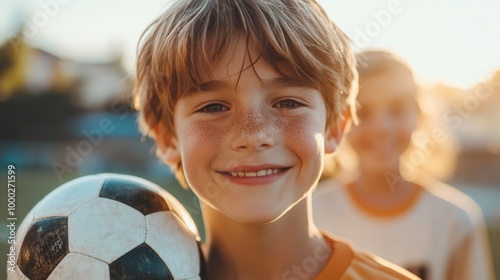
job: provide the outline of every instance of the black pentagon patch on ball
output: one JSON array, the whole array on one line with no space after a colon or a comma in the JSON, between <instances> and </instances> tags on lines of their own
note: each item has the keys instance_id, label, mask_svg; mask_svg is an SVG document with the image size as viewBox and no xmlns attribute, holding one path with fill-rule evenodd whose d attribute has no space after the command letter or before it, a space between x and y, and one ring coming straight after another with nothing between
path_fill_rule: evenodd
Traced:
<instances>
[{"instance_id":1,"label":"black pentagon patch on ball","mask_svg":"<svg viewBox=\"0 0 500 280\"><path fill-rule=\"evenodd\" d=\"M166 265L148 244L143 243L130 251L113 262L109 266L111 280L136 279L161 280L174 280L173 276Z\"/></svg>"},{"instance_id":2,"label":"black pentagon patch on ball","mask_svg":"<svg viewBox=\"0 0 500 280\"><path fill-rule=\"evenodd\" d=\"M161 211L169 211L170 207L164 198L156 192L152 191L136 182L120 178L113 178L109 179L106 179L100 192L99 197L115 200L123 203L137 210L145 215Z\"/></svg>"},{"instance_id":3,"label":"black pentagon patch on ball","mask_svg":"<svg viewBox=\"0 0 500 280\"><path fill-rule=\"evenodd\" d=\"M46 279L54 269L68 253L68 221L67 217L51 217L36 221L32 224L27 233L21 247L18 262L19 267L24 274L31 280Z\"/></svg>"}]
</instances>

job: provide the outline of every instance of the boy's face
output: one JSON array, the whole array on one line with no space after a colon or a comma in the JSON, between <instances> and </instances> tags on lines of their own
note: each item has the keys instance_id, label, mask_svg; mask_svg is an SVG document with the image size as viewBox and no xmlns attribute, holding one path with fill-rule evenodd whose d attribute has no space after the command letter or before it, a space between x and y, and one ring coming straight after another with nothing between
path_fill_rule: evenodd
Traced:
<instances>
[{"instance_id":1,"label":"boy's face","mask_svg":"<svg viewBox=\"0 0 500 280\"><path fill-rule=\"evenodd\" d=\"M318 90L301 86L297 81L285 80L268 65L264 60L260 59L251 68L244 38L240 38L213 68L202 87L203 91L180 98L175 107L174 120L176 136L159 133L158 144L167 163L173 165L181 160L187 182L200 199L206 204L238 222L255 224L273 221L304 197L317 180L322 170L324 152L334 152L341 135L336 129L327 129L326 108L322 95ZM259 55L255 51L249 50L253 60Z\"/></svg>"},{"instance_id":2,"label":"boy's face","mask_svg":"<svg viewBox=\"0 0 500 280\"><path fill-rule=\"evenodd\" d=\"M359 107L358 114L360 121L360 125L353 127L347 137L349 142L358 155L361 168L365 171L381 173L387 171L397 171L399 167L399 158L410 143L411 135L416 126L418 115L418 110L415 99L416 91L416 86L412 76L408 72L393 70L387 71L360 79L360 88L358 98Z\"/></svg>"}]
</instances>

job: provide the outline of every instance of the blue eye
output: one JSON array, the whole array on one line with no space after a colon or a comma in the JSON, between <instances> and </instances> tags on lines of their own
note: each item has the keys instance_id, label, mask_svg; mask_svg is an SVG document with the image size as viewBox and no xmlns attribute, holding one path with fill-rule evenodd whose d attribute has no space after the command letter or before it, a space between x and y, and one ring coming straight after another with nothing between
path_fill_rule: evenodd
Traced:
<instances>
[{"instance_id":1,"label":"blue eye","mask_svg":"<svg viewBox=\"0 0 500 280\"><path fill-rule=\"evenodd\" d=\"M282 100L276 103L275 107L277 108L288 109L295 108L303 106L303 104L294 100L290 99L284 99L286 100Z\"/></svg>"},{"instance_id":2,"label":"blue eye","mask_svg":"<svg viewBox=\"0 0 500 280\"><path fill-rule=\"evenodd\" d=\"M228 111L228 107L224 106L223 104L217 103L213 103L205 106L196 112L209 113L215 113L219 112Z\"/></svg>"}]
</instances>

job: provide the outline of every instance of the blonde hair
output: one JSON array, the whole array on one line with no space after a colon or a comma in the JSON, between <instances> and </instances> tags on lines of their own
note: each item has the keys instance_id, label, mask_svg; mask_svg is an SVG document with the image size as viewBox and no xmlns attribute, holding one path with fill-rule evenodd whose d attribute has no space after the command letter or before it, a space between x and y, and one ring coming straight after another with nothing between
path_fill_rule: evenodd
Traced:
<instances>
[{"instance_id":1,"label":"blonde hair","mask_svg":"<svg viewBox=\"0 0 500 280\"><path fill-rule=\"evenodd\" d=\"M254 60L263 59L272 66L275 71L284 77L300 80L304 85L317 89L322 93L327 109L328 117L337 118L340 112L348 106L355 117L355 96L357 92L357 75L354 56L349 45L348 37L330 20L324 10L313 0L177 0L162 15L147 28L139 45L134 93L134 103L139 112L139 125L142 132L151 136L152 130L159 125L164 126L169 134L175 135L173 115L176 102L183 96L199 90L203 73L210 73L210 68L216 64L228 49L232 40L242 35L246 37L247 51L251 47L257 50L260 56Z\"/></svg>"},{"instance_id":2,"label":"blonde hair","mask_svg":"<svg viewBox=\"0 0 500 280\"><path fill-rule=\"evenodd\" d=\"M366 77L390 70L399 70L408 72L413 78L413 71L409 64L401 58L394 54L387 51L381 50L367 50L356 54L357 68L359 78Z\"/></svg>"}]
</instances>

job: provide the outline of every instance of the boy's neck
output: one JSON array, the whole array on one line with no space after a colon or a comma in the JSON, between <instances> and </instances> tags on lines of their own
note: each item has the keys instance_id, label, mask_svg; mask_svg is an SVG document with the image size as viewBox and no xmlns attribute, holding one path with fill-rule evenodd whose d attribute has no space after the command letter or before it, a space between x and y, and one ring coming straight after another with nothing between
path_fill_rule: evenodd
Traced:
<instances>
[{"instance_id":1,"label":"boy's neck","mask_svg":"<svg viewBox=\"0 0 500 280\"><path fill-rule=\"evenodd\" d=\"M361 170L358 178L353 182L359 190L365 193L370 193L373 195L389 195L401 191L406 188L409 182L403 179L403 178L398 170L393 170L385 172L370 172L365 170Z\"/></svg>"},{"instance_id":2,"label":"boy's neck","mask_svg":"<svg viewBox=\"0 0 500 280\"><path fill-rule=\"evenodd\" d=\"M318 229L314 226L310 213L309 198L305 198L276 221L267 224L257 225L243 224L235 221L206 205L202 205L205 227L210 230L207 234L207 238L205 250L209 269L209 279L251 280L256 279L282 279L287 275L294 275L300 279L313 279L322 269L328 260L331 253L331 250ZM302 265L306 259L310 260L311 258L316 260L317 267L312 273L308 266L305 271Z\"/></svg>"},{"instance_id":3,"label":"boy's neck","mask_svg":"<svg viewBox=\"0 0 500 280\"><path fill-rule=\"evenodd\" d=\"M373 211L378 210L388 211L391 209L405 208L402 206L407 206L415 200L418 194L419 188L416 184L405 180L401 177L399 172L370 173L361 171L360 176L354 181L348 185L350 189L351 194L356 197L355 199Z\"/></svg>"}]
</instances>

